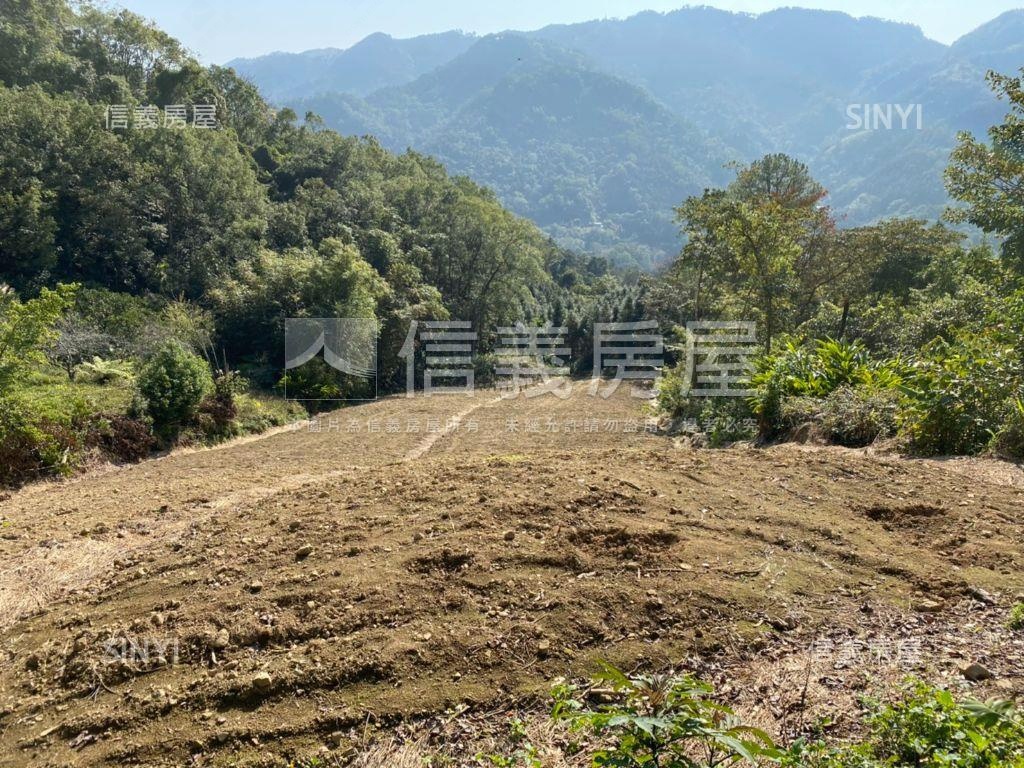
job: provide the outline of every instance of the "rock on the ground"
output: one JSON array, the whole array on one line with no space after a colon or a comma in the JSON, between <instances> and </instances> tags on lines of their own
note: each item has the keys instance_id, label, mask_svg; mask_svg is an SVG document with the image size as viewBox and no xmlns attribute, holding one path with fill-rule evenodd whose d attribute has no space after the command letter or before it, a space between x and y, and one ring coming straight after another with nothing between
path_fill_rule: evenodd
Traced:
<instances>
[{"instance_id":1,"label":"rock on the ground","mask_svg":"<svg viewBox=\"0 0 1024 768\"><path fill-rule=\"evenodd\" d=\"M978 663L974 663L962 670L964 678L973 682L979 682L991 679L994 677L993 673L984 666Z\"/></svg>"}]
</instances>

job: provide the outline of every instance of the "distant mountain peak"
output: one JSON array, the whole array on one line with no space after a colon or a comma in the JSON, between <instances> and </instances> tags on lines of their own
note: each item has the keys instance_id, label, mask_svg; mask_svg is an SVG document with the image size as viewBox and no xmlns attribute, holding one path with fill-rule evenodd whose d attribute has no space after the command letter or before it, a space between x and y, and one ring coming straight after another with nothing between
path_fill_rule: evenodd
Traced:
<instances>
[{"instance_id":1,"label":"distant mountain peak","mask_svg":"<svg viewBox=\"0 0 1024 768\"><path fill-rule=\"evenodd\" d=\"M323 49L295 54L273 54L252 59L238 59L227 63L242 75L258 83L267 98L277 103L320 93L336 92L366 95L382 88L403 85L440 66L469 48L479 38L458 30L404 39L397 39L383 32L375 32L346 49Z\"/></svg>"}]
</instances>

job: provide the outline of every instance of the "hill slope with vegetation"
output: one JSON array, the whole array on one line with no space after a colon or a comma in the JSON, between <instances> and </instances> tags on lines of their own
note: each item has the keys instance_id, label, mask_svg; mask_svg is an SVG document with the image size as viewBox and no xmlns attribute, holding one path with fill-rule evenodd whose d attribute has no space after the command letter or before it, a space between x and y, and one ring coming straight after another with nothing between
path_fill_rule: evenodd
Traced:
<instances>
[{"instance_id":1,"label":"hill slope with vegetation","mask_svg":"<svg viewBox=\"0 0 1024 768\"><path fill-rule=\"evenodd\" d=\"M243 371L253 389L268 391L280 380L285 317L355 317L375 320L381 329L379 383L382 392L398 387L405 364L397 358L411 321L455 317L488 329L522 319L555 317L573 325L579 339L601 303L623 301L606 263L559 249L531 223L506 211L491 192L418 153L390 154L372 139L347 138L269 107L254 87L222 67L202 67L161 31L128 12L110 13L57 0L17 2L0 27L0 278L8 286L0 299L12 343L0 346L0 357L12 367L3 387L11 476L66 470L88 446L148 431L125 424L126 415L150 420L163 443L184 432L196 440L237 432L232 389L247 386L231 372ZM214 105L219 129L132 126L108 129L108 106ZM187 380L194 396L168 410L133 397L133 381L147 372L151 379ZM117 360L124 392L100 403L85 386L95 360ZM289 382L291 395L326 398L343 396L323 370ZM276 423L292 408L269 401ZM31 317L33 334L15 317ZM31 357L46 346L48 360ZM162 364L146 368L158 352Z\"/></svg>"},{"instance_id":2,"label":"hill slope with vegetation","mask_svg":"<svg viewBox=\"0 0 1024 768\"><path fill-rule=\"evenodd\" d=\"M373 134L394 151L413 146L428 151L454 170L492 186L510 209L533 219L563 244L612 256L619 264L663 265L676 250L663 204L725 182L722 165L730 160L748 163L769 152L785 152L805 162L830 192L829 201L844 226L866 225L893 216L936 219L948 201L942 190L942 172L959 130L981 131L1001 117L984 84L987 69L1012 73L1019 65L1018 40L1024 39L1024 11L1008 12L948 47L926 38L917 27L832 12L787 8L753 16L704 7L568 25L482 38L466 49L462 40L434 70L370 94L361 86L371 72L390 72L393 56L364 57L360 74L324 85L314 53L296 55L317 77L297 73L279 103L322 114L330 126L354 135ZM921 105L921 128L879 130L850 128L849 105ZM262 59L235 62L240 73L273 88L294 69L268 72ZM573 117L567 124L560 108L566 81L576 81ZM656 155L671 173L652 172L651 157ZM517 172L508 170L510 153L515 153ZM499 97L508 109L492 108ZM576 192L564 191L567 178ZM623 191L608 195L610 184Z\"/></svg>"}]
</instances>

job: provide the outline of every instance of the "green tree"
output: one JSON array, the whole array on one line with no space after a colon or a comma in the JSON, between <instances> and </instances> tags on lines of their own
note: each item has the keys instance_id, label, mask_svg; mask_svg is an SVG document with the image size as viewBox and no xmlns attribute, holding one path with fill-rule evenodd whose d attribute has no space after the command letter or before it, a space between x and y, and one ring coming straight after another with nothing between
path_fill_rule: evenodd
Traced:
<instances>
[{"instance_id":1,"label":"green tree","mask_svg":"<svg viewBox=\"0 0 1024 768\"><path fill-rule=\"evenodd\" d=\"M964 208L952 208L947 215L952 221L971 223L988 233L1004 238L1003 255L1014 263L1018 271L1024 272L1024 68L1019 78L990 72L987 79L999 98L1008 100L1011 108L1003 123L989 129L989 143L982 142L969 133L961 133L946 172L946 185L951 196L965 204Z\"/></svg>"},{"instance_id":2,"label":"green tree","mask_svg":"<svg viewBox=\"0 0 1024 768\"><path fill-rule=\"evenodd\" d=\"M284 320L290 317L343 317L376 318L377 302L389 293L389 286L363 258L355 247L334 239L322 241L318 249L294 249L281 254L265 250L239 268L236 275L208 293L221 335L235 351L246 353L264 353L279 355L283 350Z\"/></svg>"},{"instance_id":3,"label":"green tree","mask_svg":"<svg viewBox=\"0 0 1024 768\"><path fill-rule=\"evenodd\" d=\"M73 303L76 285L60 285L54 290L43 288L39 296L23 303L9 287L0 284L0 394L10 390L21 376L34 365L44 363L46 349L56 341L58 335L57 324Z\"/></svg>"},{"instance_id":4,"label":"green tree","mask_svg":"<svg viewBox=\"0 0 1024 768\"><path fill-rule=\"evenodd\" d=\"M833 223L826 210L817 207L824 190L812 180L805 166L783 155L771 155L739 171L736 180L725 190L707 190L702 196L689 198L675 211L688 241L673 271L677 279L692 278L692 310L696 318L704 316L714 302L716 313L734 316L753 313L761 324L765 350L770 351L774 336L791 325L799 294L798 274L809 274L829 251L822 243L831 232Z\"/></svg>"}]
</instances>

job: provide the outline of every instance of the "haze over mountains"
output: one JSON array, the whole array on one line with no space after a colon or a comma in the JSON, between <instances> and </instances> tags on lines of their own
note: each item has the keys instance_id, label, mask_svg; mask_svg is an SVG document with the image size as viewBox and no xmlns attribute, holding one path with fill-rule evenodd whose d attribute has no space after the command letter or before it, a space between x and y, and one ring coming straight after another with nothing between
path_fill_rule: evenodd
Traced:
<instances>
[{"instance_id":1,"label":"haze over mountains","mask_svg":"<svg viewBox=\"0 0 1024 768\"><path fill-rule=\"evenodd\" d=\"M1007 111L991 94L984 80L988 68L1011 73L1024 64L1024 10L1008 12L948 46L928 39L915 26L827 11L784 9L756 16L700 7L661 14L648 11L624 20L606 20L479 37L456 32L399 40L377 33L346 50L329 49L236 60L228 64L255 82L273 103L319 114L330 127L349 134L372 134L393 151L409 148L436 156L453 170L492 187L511 209L534 220L564 245L611 255L620 262L650 267L679 249L672 208L687 196L730 180L729 161L750 161L768 152L787 152L805 161L830 191L830 203L848 226L891 216L938 217L947 203L941 176L959 129L982 133ZM915 117L902 130L898 114L891 129L850 129L850 104L921 105L921 129Z\"/></svg>"}]
</instances>

